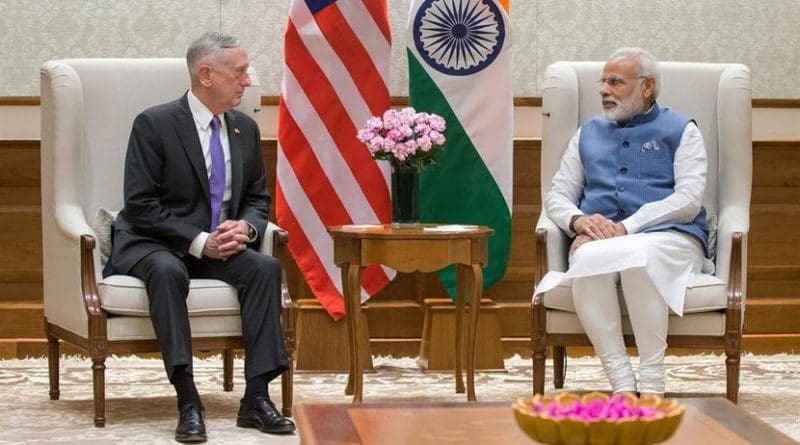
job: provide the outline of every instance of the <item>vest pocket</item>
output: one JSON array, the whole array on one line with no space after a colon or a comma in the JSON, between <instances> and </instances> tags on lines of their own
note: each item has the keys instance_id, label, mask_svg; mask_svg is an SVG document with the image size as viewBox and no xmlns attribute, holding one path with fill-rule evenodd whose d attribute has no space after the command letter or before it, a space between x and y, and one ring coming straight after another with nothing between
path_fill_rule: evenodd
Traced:
<instances>
[{"instance_id":1,"label":"vest pocket","mask_svg":"<svg viewBox=\"0 0 800 445\"><path fill-rule=\"evenodd\" d=\"M664 148L659 149L653 149L639 152L639 165L641 174L643 178L671 178L674 176L673 161L670 151Z\"/></svg>"}]
</instances>

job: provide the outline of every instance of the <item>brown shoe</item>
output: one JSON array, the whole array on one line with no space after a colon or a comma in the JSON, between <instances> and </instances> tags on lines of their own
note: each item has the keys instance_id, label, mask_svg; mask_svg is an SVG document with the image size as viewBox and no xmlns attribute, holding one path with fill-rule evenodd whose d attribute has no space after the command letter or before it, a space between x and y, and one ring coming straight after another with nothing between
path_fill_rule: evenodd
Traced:
<instances>
[{"instance_id":1,"label":"brown shoe","mask_svg":"<svg viewBox=\"0 0 800 445\"><path fill-rule=\"evenodd\" d=\"M174 437L176 441L183 443L197 443L206 442L207 438L206 431L203 419L203 408L193 404L188 404L180 410L180 415L179 422L176 428Z\"/></svg>"},{"instance_id":2,"label":"brown shoe","mask_svg":"<svg viewBox=\"0 0 800 445\"><path fill-rule=\"evenodd\" d=\"M279 414L271 400L265 397L258 397L253 401L252 406L248 406L243 399L241 403L237 419L237 426L247 428L255 428L265 433L276 434L286 434L294 432L296 428L293 422Z\"/></svg>"}]
</instances>

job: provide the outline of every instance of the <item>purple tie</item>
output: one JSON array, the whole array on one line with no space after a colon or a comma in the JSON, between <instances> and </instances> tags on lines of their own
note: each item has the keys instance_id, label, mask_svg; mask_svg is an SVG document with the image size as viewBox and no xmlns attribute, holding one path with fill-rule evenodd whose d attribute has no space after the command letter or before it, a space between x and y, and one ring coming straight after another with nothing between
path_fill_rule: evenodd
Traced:
<instances>
[{"instance_id":1,"label":"purple tie","mask_svg":"<svg viewBox=\"0 0 800 445\"><path fill-rule=\"evenodd\" d=\"M220 138L220 119L215 115L212 119L211 124L212 132L210 140L211 170L209 181L211 212L211 220L210 231L213 232L219 224L220 212L225 190L225 161L224 154Z\"/></svg>"}]
</instances>

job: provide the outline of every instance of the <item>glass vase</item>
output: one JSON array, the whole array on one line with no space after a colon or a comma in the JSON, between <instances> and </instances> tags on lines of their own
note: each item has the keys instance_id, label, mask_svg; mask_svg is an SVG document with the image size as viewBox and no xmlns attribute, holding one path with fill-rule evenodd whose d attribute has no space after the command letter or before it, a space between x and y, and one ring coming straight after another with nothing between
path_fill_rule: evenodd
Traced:
<instances>
[{"instance_id":1,"label":"glass vase","mask_svg":"<svg viewBox=\"0 0 800 445\"><path fill-rule=\"evenodd\" d=\"M392 223L394 227L414 226L419 225L419 174L418 169L412 166L393 166L391 177L392 213Z\"/></svg>"}]
</instances>

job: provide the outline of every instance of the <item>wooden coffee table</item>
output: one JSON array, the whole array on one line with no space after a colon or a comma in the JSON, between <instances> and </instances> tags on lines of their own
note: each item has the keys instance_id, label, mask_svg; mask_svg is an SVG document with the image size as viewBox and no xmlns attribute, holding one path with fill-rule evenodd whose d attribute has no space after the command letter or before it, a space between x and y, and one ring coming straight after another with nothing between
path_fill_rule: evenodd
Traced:
<instances>
[{"instance_id":1,"label":"wooden coffee table","mask_svg":"<svg viewBox=\"0 0 800 445\"><path fill-rule=\"evenodd\" d=\"M499 444L506 445L535 443L517 427L510 404L502 402L479 402L475 403L389 403L367 404L335 404L303 403L296 406L296 418L302 445L380 445L407 444L419 445L464 444ZM665 444L739 445L744 444L764 444L777 445L798 443L763 421L741 409L723 397L679 399L688 407L678 431Z\"/></svg>"}]
</instances>

